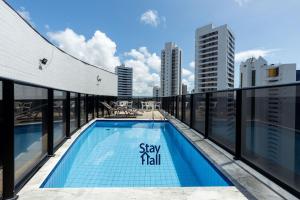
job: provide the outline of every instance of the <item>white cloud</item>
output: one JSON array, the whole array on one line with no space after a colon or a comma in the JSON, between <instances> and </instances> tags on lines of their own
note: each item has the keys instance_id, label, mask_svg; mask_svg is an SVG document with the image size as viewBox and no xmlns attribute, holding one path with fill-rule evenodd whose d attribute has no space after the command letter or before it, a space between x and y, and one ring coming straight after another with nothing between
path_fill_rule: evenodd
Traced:
<instances>
[{"instance_id":1,"label":"white cloud","mask_svg":"<svg viewBox=\"0 0 300 200\"><path fill-rule=\"evenodd\" d=\"M160 80L159 74L160 66L160 57L155 53L150 53L146 47L141 47L138 49L133 49L129 52L125 52L125 56L126 58L124 62L127 67L132 67L133 69L133 94L136 96L152 96L152 92L153 86L158 85Z\"/></svg>"},{"instance_id":2,"label":"white cloud","mask_svg":"<svg viewBox=\"0 0 300 200\"><path fill-rule=\"evenodd\" d=\"M30 11L27 11L25 7L20 7L20 9L16 11L21 15L21 17L24 19L33 26L34 26L34 24L31 18L31 16L29 12Z\"/></svg>"},{"instance_id":3,"label":"white cloud","mask_svg":"<svg viewBox=\"0 0 300 200\"><path fill-rule=\"evenodd\" d=\"M242 6L250 2L252 0L233 0L240 6Z\"/></svg>"},{"instance_id":4,"label":"white cloud","mask_svg":"<svg viewBox=\"0 0 300 200\"><path fill-rule=\"evenodd\" d=\"M166 17L162 16L161 18L156 10L149 10L147 11L141 15L140 20L142 23L150 25L154 27L156 27L161 23L165 24L166 22Z\"/></svg>"},{"instance_id":5,"label":"white cloud","mask_svg":"<svg viewBox=\"0 0 300 200\"><path fill-rule=\"evenodd\" d=\"M193 69L195 68L195 62L193 61L189 63L189 67Z\"/></svg>"},{"instance_id":6,"label":"white cloud","mask_svg":"<svg viewBox=\"0 0 300 200\"><path fill-rule=\"evenodd\" d=\"M183 77L187 77L191 75L192 73L192 72L184 68L182 68L182 75Z\"/></svg>"},{"instance_id":7,"label":"white cloud","mask_svg":"<svg viewBox=\"0 0 300 200\"><path fill-rule=\"evenodd\" d=\"M191 91L194 87L194 73L191 71L185 68L182 68L182 83L186 85L187 85L188 91Z\"/></svg>"},{"instance_id":8,"label":"white cloud","mask_svg":"<svg viewBox=\"0 0 300 200\"><path fill-rule=\"evenodd\" d=\"M240 52L235 55L235 60L237 63L247 60L249 58L253 57L257 58L261 56L261 57L265 57L271 54L276 51L278 50L276 49L252 49L254 50L249 50Z\"/></svg>"},{"instance_id":9,"label":"white cloud","mask_svg":"<svg viewBox=\"0 0 300 200\"><path fill-rule=\"evenodd\" d=\"M107 35L99 30L96 30L94 34L91 38L87 39L82 35L78 34L71 29L67 27L64 31L50 32L47 33L48 37L54 42L62 49L68 53L82 60L94 65L105 68L109 70L114 72L115 66L120 65L120 59L115 55L117 46L115 42L110 39Z\"/></svg>"}]
</instances>

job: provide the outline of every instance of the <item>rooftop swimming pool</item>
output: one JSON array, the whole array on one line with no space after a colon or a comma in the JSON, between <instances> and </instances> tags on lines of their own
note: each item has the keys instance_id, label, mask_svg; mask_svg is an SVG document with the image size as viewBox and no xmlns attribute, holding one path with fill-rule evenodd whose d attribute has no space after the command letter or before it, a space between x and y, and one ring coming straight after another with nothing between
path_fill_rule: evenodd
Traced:
<instances>
[{"instance_id":1,"label":"rooftop swimming pool","mask_svg":"<svg viewBox=\"0 0 300 200\"><path fill-rule=\"evenodd\" d=\"M154 121L125 121L97 121L87 128L76 140L71 146L48 176L41 186L43 188L67 188L98 187L182 187L205 186L230 186L233 184L225 177L169 122L165 121L152 122Z\"/></svg>"}]
</instances>

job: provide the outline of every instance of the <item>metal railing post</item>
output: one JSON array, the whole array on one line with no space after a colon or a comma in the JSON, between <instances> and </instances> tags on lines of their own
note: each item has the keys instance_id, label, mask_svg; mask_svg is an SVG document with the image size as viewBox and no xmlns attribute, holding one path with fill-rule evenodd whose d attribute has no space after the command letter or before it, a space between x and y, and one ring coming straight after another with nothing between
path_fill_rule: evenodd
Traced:
<instances>
[{"instance_id":1,"label":"metal railing post","mask_svg":"<svg viewBox=\"0 0 300 200\"><path fill-rule=\"evenodd\" d=\"M181 95L181 117L180 121L183 122L184 117L185 113L184 111L185 107L185 96L183 95Z\"/></svg>"},{"instance_id":2,"label":"metal railing post","mask_svg":"<svg viewBox=\"0 0 300 200\"><path fill-rule=\"evenodd\" d=\"M242 116L242 90L237 90L236 93L236 128L235 126L236 130L235 149L235 154L234 159L238 160L239 159L241 158L241 134L242 128L241 130Z\"/></svg>"},{"instance_id":3,"label":"metal railing post","mask_svg":"<svg viewBox=\"0 0 300 200\"><path fill-rule=\"evenodd\" d=\"M95 102L96 112L96 118L99 118L99 97L98 94L95 98Z\"/></svg>"},{"instance_id":4,"label":"metal railing post","mask_svg":"<svg viewBox=\"0 0 300 200\"><path fill-rule=\"evenodd\" d=\"M77 105L76 110L77 108L77 114L76 112L78 120L77 127L78 129L81 125L81 95L79 92L78 95L76 102L77 100Z\"/></svg>"},{"instance_id":5,"label":"metal railing post","mask_svg":"<svg viewBox=\"0 0 300 200\"><path fill-rule=\"evenodd\" d=\"M53 126L53 104L54 106L53 99L53 89L48 89L48 97L47 114L47 128L48 138L47 136L48 142L47 140L48 146L48 156L54 156L54 143Z\"/></svg>"},{"instance_id":6,"label":"metal railing post","mask_svg":"<svg viewBox=\"0 0 300 200\"><path fill-rule=\"evenodd\" d=\"M194 124L194 94L191 94L190 97L190 127L193 128Z\"/></svg>"},{"instance_id":7,"label":"metal railing post","mask_svg":"<svg viewBox=\"0 0 300 200\"><path fill-rule=\"evenodd\" d=\"M85 106L84 110L85 108L85 123L89 122L88 121L88 113L89 115L88 111L89 113L88 104L88 95L84 95L84 100L85 98L84 102L85 100L84 108Z\"/></svg>"},{"instance_id":8,"label":"metal railing post","mask_svg":"<svg viewBox=\"0 0 300 200\"><path fill-rule=\"evenodd\" d=\"M92 110L91 108L92 112L92 119L96 118L95 117L95 95L93 95L91 99L92 103Z\"/></svg>"},{"instance_id":9,"label":"metal railing post","mask_svg":"<svg viewBox=\"0 0 300 200\"><path fill-rule=\"evenodd\" d=\"M2 146L3 154L3 199L16 199L19 197L15 193L15 169L14 146L14 141L15 137L14 132L14 82L10 80L3 80L3 113L6 113L3 116L2 132L3 140Z\"/></svg>"},{"instance_id":10,"label":"metal railing post","mask_svg":"<svg viewBox=\"0 0 300 200\"><path fill-rule=\"evenodd\" d=\"M210 93L205 93L206 97L205 98L205 129L204 138L208 138L209 126L209 111L210 97Z\"/></svg>"},{"instance_id":11,"label":"metal railing post","mask_svg":"<svg viewBox=\"0 0 300 200\"><path fill-rule=\"evenodd\" d=\"M66 99L65 107L64 112L67 112L65 113L66 119L65 117L66 121L66 138L69 139L70 139L70 92L67 92Z\"/></svg>"}]
</instances>

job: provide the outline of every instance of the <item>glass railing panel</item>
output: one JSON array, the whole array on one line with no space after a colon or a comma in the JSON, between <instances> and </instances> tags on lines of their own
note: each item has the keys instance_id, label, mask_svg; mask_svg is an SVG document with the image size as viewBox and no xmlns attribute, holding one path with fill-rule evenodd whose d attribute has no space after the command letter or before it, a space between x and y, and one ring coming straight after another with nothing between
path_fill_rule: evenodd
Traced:
<instances>
[{"instance_id":1,"label":"glass railing panel","mask_svg":"<svg viewBox=\"0 0 300 200\"><path fill-rule=\"evenodd\" d=\"M177 112L178 111L177 119L181 120L182 116L182 96L178 96L178 101L177 99L178 106Z\"/></svg>"},{"instance_id":2,"label":"glass railing panel","mask_svg":"<svg viewBox=\"0 0 300 200\"><path fill-rule=\"evenodd\" d=\"M56 147L59 143L63 142L62 141L66 136L66 102L66 92L62 91L54 90L53 95L53 125L54 147Z\"/></svg>"},{"instance_id":3,"label":"glass railing panel","mask_svg":"<svg viewBox=\"0 0 300 200\"><path fill-rule=\"evenodd\" d=\"M191 108L190 101L191 103L190 99L191 101L191 95L185 95L183 99L184 99L183 105L184 107L184 115L183 122L187 124L188 125L190 124Z\"/></svg>"},{"instance_id":4,"label":"glass railing panel","mask_svg":"<svg viewBox=\"0 0 300 200\"><path fill-rule=\"evenodd\" d=\"M47 125L46 121L48 90L43 88L29 86L17 84L15 84L14 89L15 102L14 103L15 126L14 129L15 139L14 143L15 161L15 183L17 184L26 174L30 172L33 168L47 153L47 133L46 129Z\"/></svg>"},{"instance_id":5,"label":"glass railing panel","mask_svg":"<svg viewBox=\"0 0 300 200\"><path fill-rule=\"evenodd\" d=\"M71 133L75 131L78 127L78 94L76 93L70 93L70 131Z\"/></svg>"},{"instance_id":6,"label":"glass railing panel","mask_svg":"<svg viewBox=\"0 0 300 200\"><path fill-rule=\"evenodd\" d=\"M209 100L208 135L208 136L233 152L235 151L236 125L236 102L235 104L236 96L236 91L227 91L225 92L217 92L211 93Z\"/></svg>"},{"instance_id":7,"label":"glass railing panel","mask_svg":"<svg viewBox=\"0 0 300 200\"><path fill-rule=\"evenodd\" d=\"M203 93L201 94L194 94L193 105L193 121L194 119L192 128L202 133L203 135L205 132L205 108L206 110L205 103L205 99L206 95Z\"/></svg>"},{"instance_id":8,"label":"glass railing panel","mask_svg":"<svg viewBox=\"0 0 300 200\"><path fill-rule=\"evenodd\" d=\"M281 86L277 87L243 90L242 92L242 157L252 163L272 176L278 179L297 191L300 192L300 121L300 86Z\"/></svg>"},{"instance_id":9,"label":"glass railing panel","mask_svg":"<svg viewBox=\"0 0 300 200\"><path fill-rule=\"evenodd\" d=\"M80 97L80 124L81 126L85 124L86 122L86 107L85 109L86 105L85 106L86 102L86 98L84 94L81 94Z\"/></svg>"},{"instance_id":10,"label":"glass railing panel","mask_svg":"<svg viewBox=\"0 0 300 200\"><path fill-rule=\"evenodd\" d=\"M94 108L94 101L93 97L94 99L93 95L88 95L87 100L87 107L88 117L88 121L92 120L93 116Z\"/></svg>"},{"instance_id":11,"label":"glass railing panel","mask_svg":"<svg viewBox=\"0 0 300 200\"><path fill-rule=\"evenodd\" d=\"M176 115L177 106L176 97L173 97L172 101L173 103L173 116L177 116Z\"/></svg>"}]
</instances>

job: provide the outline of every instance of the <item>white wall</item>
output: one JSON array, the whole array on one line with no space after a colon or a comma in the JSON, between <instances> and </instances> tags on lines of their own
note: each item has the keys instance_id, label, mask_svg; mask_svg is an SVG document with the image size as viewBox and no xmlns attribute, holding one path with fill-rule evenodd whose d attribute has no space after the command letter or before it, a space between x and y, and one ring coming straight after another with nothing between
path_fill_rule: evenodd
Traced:
<instances>
[{"instance_id":1,"label":"white wall","mask_svg":"<svg viewBox=\"0 0 300 200\"><path fill-rule=\"evenodd\" d=\"M68 55L52 45L43 38L36 32L13 10L4 2L0 0L0 77L40 85L57 89L65 90L89 94L108 95L117 95L117 75L115 74L87 64L76 59ZM41 71L39 68L39 60L43 58L49 59L47 63ZM97 75L103 81L97 82Z\"/></svg>"}]
</instances>

